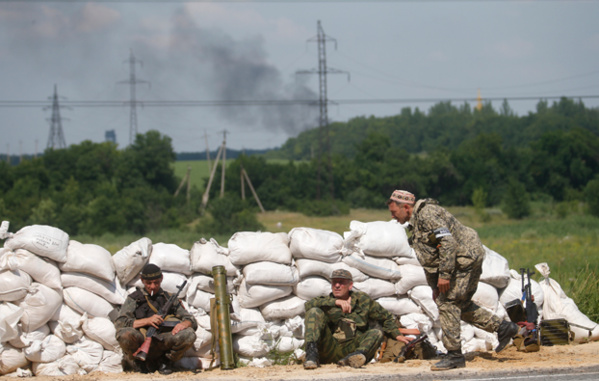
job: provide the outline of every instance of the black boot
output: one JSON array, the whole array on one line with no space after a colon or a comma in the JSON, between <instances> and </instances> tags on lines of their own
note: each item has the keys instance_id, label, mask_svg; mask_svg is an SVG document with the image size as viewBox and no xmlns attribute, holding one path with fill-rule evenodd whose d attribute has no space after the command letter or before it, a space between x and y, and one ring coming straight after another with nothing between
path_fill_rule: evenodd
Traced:
<instances>
[{"instance_id":1,"label":"black boot","mask_svg":"<svg viewBox=\"0 0 599 381\"><path fill-rule=\"evenodd\" d=\"M347 356L340 360L336 363L340 366L350 366L354 368L359 368L365 364L366 362L366 357L363 352L359 351L357 351L347 355Z\"/></svg>"},{"instance_id":2,"label":"black boot","mask_svg":"<svg viewBox=\"0 0 599 381\"><path fill-rule=\"evenodd\" d=\"M519 329L518 324L504 320L500 325L497 331L499 343L495 350L496 354L497 353L504 349L513 337L518 333Z\"/></svg>"},{"instance_id":3,"label":"black boot","mask_svg":"<svg viewBox=\"0 0 599 381\"><path fill-rule=\"evenodd\" d=\"M440 361L431 366L431 370L435 371L446 370L465 367L465 358L461 352L461 350L451 350L453 351L448 351L447 355Z\"/></svg>"},{"instance_id":4,"label":"black boot","mask_svg":"<svg viewBox=\"0 0 599 381\"><path fill-rule=\"evenodd\" d=\"M170 360L164 359L159 363L157 371L161 374L164 375L168 375L173 373L173 371Z\"/></svg>"},{"instance_id":5,"label":"black boot","mask_svg":"<svg viewBox=\"0 0 599 381\"><path fill-rule=\"evenodd\" d=\"M316 342L307 342L306 345L306 351L305 360L303 365L305 369L316 369L319 365L319 356L317 344Z\"/></svg>"}]
</instances>

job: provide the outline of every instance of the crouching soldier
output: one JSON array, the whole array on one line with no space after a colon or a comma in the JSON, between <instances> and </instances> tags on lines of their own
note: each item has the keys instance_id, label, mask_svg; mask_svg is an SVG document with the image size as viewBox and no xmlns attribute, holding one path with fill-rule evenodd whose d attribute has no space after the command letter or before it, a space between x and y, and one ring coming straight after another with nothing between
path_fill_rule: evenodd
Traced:
<instances>
[{"instance_id":1,"label":"crouching soldier","mask_svg":"<svg viewBox=\"0 0 599 381\"><path fill-rule=\"evenodd\" d=\"M305 303L305 329L306 357L304 363L304 369L316 369L320 363L336 363L341 366L348 366L359 368L373 359L385 335L390 336L407 344L411 339L402 335L394 320L394 316L366 294L359 291L352 291L353 281L351 273L346 270L339 269L332 272L332 293L327 296L316 297ZM369 322L377 322L381 324L379 328L371 327Z\"/></svg>"},{"instance_id":2,"label":"crouching soldier","mask_svg":"<svg viewBox=\"0 0 599 381\"><path fill-rule=\"evenodd\" d=\"M166 304L171 295L161 288L163 276L160 268L153 264L146 264L141 273L141 278L144 288L138 288L126 298L115 321L116 333L116 338L123 351L124 369L145 373L156 371L162 374L172 374L172 364L182 358L184 352L192 346L196 338L195 331L198 325L195 319L180 303L176 299L164 318L157 313ZM157 335L155 335L145 361L135 359L133 355L146 340L146 332L151 326L158 329Z\"/></svg>"}]
</instances>

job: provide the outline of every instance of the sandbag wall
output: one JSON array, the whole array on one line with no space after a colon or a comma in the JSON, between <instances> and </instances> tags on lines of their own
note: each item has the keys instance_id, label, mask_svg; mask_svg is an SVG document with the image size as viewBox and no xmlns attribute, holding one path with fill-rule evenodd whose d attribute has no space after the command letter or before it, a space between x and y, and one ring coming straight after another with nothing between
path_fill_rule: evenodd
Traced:
<instances>
[{"instance_id":1,"label":"sandbag wall","mask_svg":"<svg viewBox=\"0 0 599 381\"><path fill-rule=\"evenodd\" d=\"M268 365L267 354L273 350L284 352L301 351L304 334L303 330L304 302L312 298L330 293L330 275L334 269L345 268L353 274L355 289L366 292L399 318L404 326L426 332L433 343L443 352L437 309L423 271L408 244L405 229L397 223L380 221L366 223L353 220L344 236L328 231L309 228L294 228L289 233L239 232L230 237L226 249L214 240L199 239L189 250L168 243L153 243L145 236L112 255L102 247L70 240L66 233L53 227L34 225L0 237L7 238L0 253L0 374L34 375L51 375L86 374L94 371L121 372L121 352L115 339L115 330L110 318L136 286L142 287L138 274L146 263L156 263L164 272L163 288L172 293L183 280L189 280L182 301L198 320L197 341L178 365L190 369L209 366L212 336L209 313L210 299L214 297L213 266L225 266L229 291L233 297L232 329L234 349L245 363L259 366ZM474 297L479 304L506 318L504 304L521 297L521 281L518 272L510 270L506 259L487 248L481 281ZM555 317L566 312L580 322L585 318L554 281L547 277L541 284L533 281L533 294L540 311ZM490 350L497 344L497 336L463 323L462 338L464 351ZM599 327L587 319L580 325L593 327L589 339L599 338ZM544 302L549 294L552 301L551 307Z\"/></svg>"}]
</instances>

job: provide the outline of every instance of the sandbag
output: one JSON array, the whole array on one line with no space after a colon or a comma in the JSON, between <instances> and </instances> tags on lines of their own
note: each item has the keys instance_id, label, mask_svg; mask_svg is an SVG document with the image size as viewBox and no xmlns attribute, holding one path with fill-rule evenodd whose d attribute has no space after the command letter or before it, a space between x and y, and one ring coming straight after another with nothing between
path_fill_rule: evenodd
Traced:
<instances>
[{"instance_id":1,"label":"sandbag","mask_svg":"<svg viewBox=\"0 0 599 381\"><path fill-rule=\"evenodd\" d=\"M404 295L415 286L424 285L428 285L428 284L424 270L420 265L405 264L398 267L402 276L400 280L395 283L396 289L398 295Z\"/></svg>"},{"instance_id":2,"label":"sandbag","mask_svg":"<svg viewBox=\"0 0 599 381\"><path fill-rule=\"evenodd\" d=\"M289 233L289 247L293 258L297 259L302 258L331 263L339 262L341 259L341 251L343 247L343 237L339 234L335 232L325 230L302 227L292 229Z\"/></svg>"},{"instance_id":3,"label":"sandbag","mask_svg":"<svg viewBox=\"0 0 599 381\"><path fill-rule=\"evenodd\" d=\"M64 342L54 335L48 335L44 340L33 342L31 345L23 350L26 357L29 361L41 363L47 363L56 361L64 355L66 351L66 346Z\"/></svg>"},{"instance_id":4,"label":"sandbag","mask_svg":"<svg viewBox=\"0 0 599 381\"><path fill-rule=\"evenodd\" d=\"M111 253L101 246L93 244L83 244L72 239L69 243L67 251L67 259L64 263L60 263L59 268L64 272L74 272L88 274L107 281L113 281L115 277L115 269Z\"/></svg>"},{"instance_id":5,"label":"sandbag","mask_svg":"<svg viewBox=\"0 0 599 381\"><path fill-rule=\"evenodd\" d=\"M207 292L194 288L192 289L190 288L187 294L187 299L188 304L194 307L199 308L206 312L210 312L210 299L216 296L212 293Z\"/></svg>"},{"instance_id":6,"label":"sandbag","mask_svg":"<svg viewBox=\"0 0 599 381\"><path fill-rule=\"evenodd\" d=\"M54 362L48 363L32 363L32 369L33 373L37 376L51 376L53 377L78 374L83 375L87 373L85 370L81 369L75 360L72 355L66 355Z\"/></svg>"},{"instance_id":7,"label":"sandbag","mask_svg":"<svg viewBox=\"0 0 599 381\"><path fill-rule=\"evenodd\" d=\"M83 316L79 313L75 311L67 305L63 303L54 314L48 324L53 334L57 336L67 344L71 344L79 340L84 334L82 327L83 321L88 315Z\"/></svg>"},{"instance_id":8,"label":"sandbag","mask_svg":"<svg viewBox=\"0 0 599 381\"><path fill-rule=\"evenodd\" d=\"M361 256L357 253L352 254L344 257L342 261L348 265L355 268L364 273L372 277L382 279L393 281L399 280L402 276L398 265L393 260L384 258L378 258L366 256Z\"/></svg>"},{"instance_id":9,"label":"sandbag","mask_svg":"<svg viewBox=\"0 0 599 381\"><path fill-rule=\"evenodd\" d=\"M143 237L120 250L112 256L112 259L116 273L122 285L126 285L139 274L144 266L148 261L152 251L152 243L150 239L146 237Z\"/></svg>"},{"instance_id":10,"label":"sandbag","mask_svg":"<svg viewBox=\"0 0 599 381\"><path fill-rule=\"evenodd\" d=\"M268 302L281 298L290 294L293 290L293 288L288 286L273 286L251 285L244 281L242 281L238 291L238 297L239 305L244 308L251 308L258 307Z\"/></svg>"},{"instance_id":11,"label":"sandbag","mask_svg":"<svg viewBox=\"0 0 599 381\"><path fill-rule=\"evenodd\" d=\"M91 292L101 297L110 303L119 305L123 304L127 296L127 290L121 286L119 281L116 277L111 281L99 278L89 274L64 272L60 277L63 287L78 287Z\"/></svg>"},{"instance_id":12,"label":"sandbag","mask_svg":"<svg viewBox=\"0 0 599 381\"><path fill-rule=\"evenodd\" d=\"M20 330L18 324L24 312L23 308L11 303L0 303L0 343L6 342L15 338L20 335Z\"/></svg>"},{"instance_id":13,"label":"sandbag","mask_svg":"<svg viewBox=\"0 0 599 381\"><path fill-rule=\"evenodd\" d=\"M375 278L371 278L363 282L354 282L352 287L356 290L364 292L374 299L389 296L394 296L397 294L395 284L389 281Z\"/></svg>"},{"instance_id":14,"label":"sandbag","mask_svg":"<svg viewBox=\"0 0 599 381\"><path fill-rule=\"evenodd\" d=\"M7 374L13 372L19 368L24 368L28 367L30 363L27 359L25 355L21 349L17 349L6 343L0 343L0 375Z\"/></svg>"},{"instance_id":15,"label":"sandbag","mask_svg":"<svg viewBox=\"0 0 599 381\"><path fill-rule=\"evenodd\" d=\"M233 337L233 348L235 352L242 356L251 357L261 357L266 355L272 348L268 343L264 341L260 335L252 335L250 336L237 336Z\"/></svg>"},{"instance_id":16,"label":"sandbag","mask_svg":"<svg viewBox=\"0 0 599 381\"><path fill-rule=\"evenodd\" d=\"M295 259L295 265L298 270L300 280L312 276L319 276L330 280L333 271L339 269L343 269L348 271L352 274L353 282L361 282L367 280L369 277L357 269L343 262L329 263L311 259Z\"/></svg>"},{"instance_id":17,"label":"sandbag","mask_svg":"<svg viewBox=\"0 0 599 381\"><path fill-rule=\"evenodd\" d=\"M233 334L248 335L251 330L255 331L256 329L261 332L263 328L268 326L263 316L258 308L245 308L239 307L235 300L234 305L235 314L232 314L231 327L231 331Z\"/></svg>"},{"instance_id":18,"label":"sandbag","mask_svg":"<svg viewBox=\"0 0 599 381\"><path fill-rule=\"evenodd\" d=\"M239 276L240 273L237 267L231 263L229 256L229 250L219 245L217 241L213 238L208 241L203 238L194 243L190 251L191 268L193 272L197 272L211 276L213 267L218 266L223 266L227 276L232 277Z\"/></svg>"},{"instance_id":19,"label":"sandbag","mask_svg":"<svg viewBox=\"0 0 599 381\"><path fill-rule=\"evenodd\" d=\"M84 336L80 340L73 344L66 346L66 350L69 355L85 373L89 373L95 370L102 358L104 350L103 345Z\"/></svg>"},{"instance_id":20,"label":"sandbag","mask_svg":"<svg viewBox=\"0 0 599 381\"><path fill-rule=\"evenodd\" d=\"M27 294L28 290L32 283L30 275L25 272L18 269L13 270L6 270L0 271L0 301L10 302L22 300Z\"/></svg>"},{"instance_id":21,"label":"sandbag","mask_svg":"<svg viewBox=\"0 0 599 381\"><path fill-rule=\"evenodd\" d=\"M508 285L510 278L510 271L508 261L502 256L494 251L483 245L485 252L485 257L482 266L482 272L480 280L497 288L503 288Z\"/></svg>"},{"instance_id":22,"label":"sandbag","mask_svg":"<svg viewBox=\"0 0 599 381\"><path fill-rule=\"evenodd\" d=\"M269 321L284 320L292 318L299 315L304 314L305 311L304 306L306 301L294 295L290 295L280 299L265 303L260 307L260 311L264 317L265 320Z\"/></svg>"},{"instance_id":23,"label":"sandbag","mask_svg":"<svg viewBox=\"0 0 599 381\"><path fill-rule=\"evenodd\" d=\"M110 303L101 297L91 292L78 287L68 287L63 290L64 303L66 304L74 310L82 314L87 313L88 316L97 317L108 317L110 313L114 308Z\"/></svg>"},{"instance_id":24,"label":"sandbag","mask_svg":"<svg viewBox=\"0 0 599 381\"><path fill-rule=\"evenodd\" d=\"M293 337L279 337L276 342L275 347L276 350L281 353L287 353L292 352L299 348L304 344L304 340Z\"/></svg>"},{"instance_id":25,"label":"sandbag","mask_svg":"<svg viewBox=\"0 0 599 381\"><path fill-rule=\"evenodd\" d=\"M101 344L106 349L112 351L119 351L119 344L116 339L116 329L113 323L110 319L102 317L86 317L83 321L82 328L85 336Z\"/></svg>"},{"instance_id":26,"label":"sandbag","mask_svg":"<svg viewBox=\"0 0 599 381\"><path fill-rule=\"evenodd\" d=\"M123 354L107 350L104 350L102 354L102 358L95 371L106 373L123 373L122 360L122 355Z\"/></svg>"},{"instance_id":27,"label":"sandbag","mask_svg":"<svg viewBox=\"0 0 599 381\"><path fill-rule=\"evenodd\" d=\"M24 249L19 249L12 251L6 249L4 253L0 258L0 269L5 269L14 270L19 269L25 272L33 278L36 282L41 283L51 288L58 289L62 288L60 281L60 270L54 263L30 252Z\"/></svg>"},{"instance_id":28,"label":"sandbag","mask_svg":"<svg viewBox=\"0 0 599 381\"><path fill-rule=\"evenodd\" d=\"M166 271L184 274L188 276L192 274L192 270L189 250L186 250L174 244L160 243L153 244L152 252L150 256L149 263L153 263L160 267L162 271Z\"/></svg>"},{"instance_id":29,"label":"sandbag","mask_svg":"<svg viewBox=\"0 0 599 381\"><path fill-rule=\"evenodd\" d=\"M408 256L404 256L394 257L393 260L399 265L409 264L414 265L421 266L420 262L419 261L413 248L411 248L410 251L410 255Z\"/></svg>"},{"instance_id":30,"label":"sandbag","mask_svg":"<svg viewBox=\"0 0 599 381\"><path fill-rule=\"evenodd\" d=\"M20 332L19 336L9 341L12 346L16 348L24 348L28 347L35 341L40 341L45 339L51 332L47 323L37 329L30 332Z\"/></svg>"},{"instance_id":31,"label":"sandbag","mask_svg":"<svg viewBox=\"0 0 599 381\"><path fill-rule=\"evenodd\" d=\"M318 276L309 276L299 282L293 288L293 293L300 298L307 301L315 297L324 296L328 296L331 292L331 283L326 279L322 277Z\"/></svg>"},{"instance_id":32,"label":"sandbag","mask_svg":"<svg viewBox=\"0 0 599 381\"><path fill-rule=\"evenodd\" d=\"M288 234L283 232L278 233L262 232L237 232L228 240L229 258L234 265L239 266L261 261L268 261L290 265L292 257L288 244L289 244Z\"/></svg>"},{"instance_id":33,"label":"sandbag","mask_svg":"<svg viewBox=\"0 0 599 381\"><path fill-rule=\"evenodd\" d=\"M510 279L508 284L502 291L499 300L504 306L514 300L521 300L523 295L522 284L522 278L521 273L513 269L509 271L510 275ZM541 311L544 300L544 292L538 282L531 278L530 280L532 295L538 310ZM524 275L525 285L528 284L528 276Z\"/></svg>"},{"instance_id":34,"label":"sandbag","mask_svg":"<svg viewBox=\"0 0 599 381\"><path fill-rule=\"evenodd\" d=\"M350 231L344 233L344 243L343 254L346 255L356 252L373 256L391 258L404 256L408 257L412 255L405 229L402 225L395 221L378 221L366 223L354 220L350 222Z\"/></svg>"},{"instance_id":35,"label":"sandbag","mask_svg":"<svg viewBox=\"0 0 599 381\"><path fill-rule=\"evenodd\" d=\"M434 321L439 319L439 313L438 308L436 304L432 298L432 291L431 287L427 286L416 286L408 292L409 299L411 299L422 308L423 311Z\"/></svg>"},{"instance_id":36,"label":"sandbag","mask_svg":"<svg viewBox=\"0 0 599 381\"><path fill-rule=\"evenodd\" d=\"M243 271L244 278L247 284L254 285L289 286L293 286L299 282L299 275L296 267L274 262L264 261L259 261L244 266Z\"/></svg>"},{"instance_id":37,"label":"sandbag","mask_svg":"<svg viewBox=\"0 0 599 381\"><path fill-rule=\"evenodd\" d=\"M197 289L210 293L214 294L215 292L214 277L210 276L199 273L194 273L189 279L189 285L187 293L189 294L192 290ZM230 294L236 293L236 286L241 279L231 277L227 277L227 292Z\"/></svg>"},{"instance_id":38,"label":"sandbag","mask_svg":"<svg viewBox=\"0 0 599 381\"><path fill-rule=\"evenodd\" d=\"M496 288L484 282L479 282L476 291L472 297L472 301L478 305L484 307L488 309L494 313L497 309L499 301L498 293Z\"/></svg>"},{"instance_id":39,"label":"sandbag","mask_svg":"<svg viewBox=\"0 0 599 381\"><path fill-rule=\"evenodd\" d=\"M30 332L37 329L49 321L62 303L62 297L57 291L39 283L34 282L28 291L28 293L20 305L24 311L23 315L21 318L21 325L24 332Z\"/></svg>"},{"instance_id":40,"label":"sandbag","mask_svg":"<svg viewBox=\"0 0 599 381\"><path fill-rule=\"evenodd\" d=\"M40 256L49 258L57 262L61 263L66 261L67 249L69 242L69 237L67 233L57 228L45 225L31 225L23 228L13 234L9 234L9 238L4 242L4 247L14 251L18 249L24 249Z\"/></svg>"},{"instance_id":41,"label":"sandbag","mask_svg":"<svg viewBox=\"0 0 599 381\"><path fill-rule=\"evenodd\" d=\"M384 308L394 315L398 315L396 316L412 313L418 313L423 314L422 310L416 303L406 296L389 296L376 299L377 302Z\"/></svg>"}]
</instances>

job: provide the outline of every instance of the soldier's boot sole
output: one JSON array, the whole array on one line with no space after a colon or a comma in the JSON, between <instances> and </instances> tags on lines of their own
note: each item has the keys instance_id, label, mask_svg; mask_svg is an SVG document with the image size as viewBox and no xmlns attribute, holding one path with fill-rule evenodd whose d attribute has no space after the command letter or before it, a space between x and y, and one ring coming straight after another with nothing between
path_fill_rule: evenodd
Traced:
<instances>
[{"instance_id":1,"label":"soldier's boot sole","mask_svg":"<svg viewBox=\"0 0 599 381\"><path fill-rule=\"evenodd\" d=\"M318 363L316 361L306 360L303 365L304 369L315 369L318 367Z\"/></svg>"},{"instance_id":2,"label":"soldier's boot sole","mask_svg":"<svg viewBox=\"0 0 599 381\"><path fill-rule=\"evenodd\" d=\"M442 360L432 365L431 368L432 371L440 371L454 369L459 368L463 368L466 366L464 357L447 357Z\"/></svg>"},{"instance_id":3,"label":"soldier's boot sole","mask_svg":"<svg viewBox=\"0 0 599 381\"><path fill-rule=\"evenodd\" d=\"M338 365L341 366L350 366L354 368L359 368L363 366L366 362L366 358L364 354L360 353L352 353L342 359L338 361Z\"/></svg>"},{"instance_id":4,"label":"soldier's boot sole","mask_svg":"<svg viewBox=\"0 0 599 381\"><path fill-rule=\"evenodd\" d=\"M501 323L501 324L498 330L498 337L499 343L497 347L495 348L495 352L498 353L504 349L513 337L519 332L519 327L516 323L505 321Z\"/></svg>"}]
</instances>

